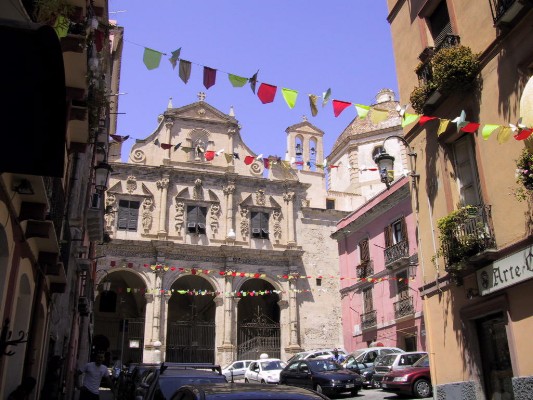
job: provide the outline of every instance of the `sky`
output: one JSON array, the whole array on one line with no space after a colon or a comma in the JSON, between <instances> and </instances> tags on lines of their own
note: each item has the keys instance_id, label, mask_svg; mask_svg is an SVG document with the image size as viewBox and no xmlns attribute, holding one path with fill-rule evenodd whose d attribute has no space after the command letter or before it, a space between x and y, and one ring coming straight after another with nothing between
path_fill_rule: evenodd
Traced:
<instances>
[{"instance_id":1,"label":"sky","mask_svg":"<svg viewBox=\"0 0 533 400\"><path fill-rule=\"evenodd\" d=\"M194 0L190 1L172 0L109 0L110 17L124 28L124 45L121 71L117 134L131 136L122 146L122 160L126 161L135 139L145 139L156 129L158 116L165 111L170 98L175 109L198 101L198 92L205 92L205 102L227 114L232 106L241 127L241 138L257 154L284 156L286 149L286 128L302 121L303 117L324 132L324 154L329 154L336 139L356 116L355 106L350 106L335 118L331 99L368 105L373 104L378 91L386 87L397 92L397 86L386 0ZM278 87L274 102L264 105L248 85L235 89L228 80L229 73L249 78L259 70L257 88L263 83ZM178 65L174 70L169 60L172 52L181 47L181 58L192 62L191 78L186 85L178 76ZM145 47L164 53L158 68L150 70L142 63ZM320 99L316 118L311 115L308 94L320 96L330 88L330 101L323 107ZM217 69L216 84L208 89L203 86L203 66ZM297 90L298 96L294 108L289 108L281 92L282 88Z\"/></svg>"}]
</instances>

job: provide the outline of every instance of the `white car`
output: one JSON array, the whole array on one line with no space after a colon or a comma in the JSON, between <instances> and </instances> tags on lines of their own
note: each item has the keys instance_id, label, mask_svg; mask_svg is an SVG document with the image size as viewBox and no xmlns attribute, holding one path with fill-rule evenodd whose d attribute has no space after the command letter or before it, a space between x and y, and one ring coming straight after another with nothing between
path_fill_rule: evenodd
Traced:
<instances>
[{"instance_id":1,"label":"white car","mask_svg":"<svg viewBox=\"0 0 533 400\"><path fill-rule=\"evenodd\" d=\"M240 379L244 378L245 371L247 370L249 366L254 360L238 360L233 362L221 370L223 375L224 374L229 381L231 381L233 375L233 379Z\"/></svg>"},{"instance_id":2,"label":"white car","mask_svg":"<svg viewBox=\"0 0 533 400\"><path fill-rule=\"evenodd\" d=\"M245 382L248 383L275 384L279 384L280 373L286 365L286 363L276 358L264 358L252 362L245 373Z\"/></svg>"},{"instance_id":3,"label":"white car","mask_svg":"<svg viewBox=\"0 0 533 400\"><path fill-rule=\"evenodd\" d=\"M297 353L291 357L288 361L288 363L298 360L305 359L315 358L320 359L328 359L334 356L334 349L332 348L330 349L318 349L307 351ZM338 349L338 353L344 357L348 356L343 349Z\"/></svg>"}]
</instances>

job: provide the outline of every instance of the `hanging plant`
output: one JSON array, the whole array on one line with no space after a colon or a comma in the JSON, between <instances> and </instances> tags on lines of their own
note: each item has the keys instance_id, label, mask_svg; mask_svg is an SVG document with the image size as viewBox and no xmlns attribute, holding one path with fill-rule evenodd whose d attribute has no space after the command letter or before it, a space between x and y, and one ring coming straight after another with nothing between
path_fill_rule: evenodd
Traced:
<instances>
[{"instance_id":1,"label":"hanging plant","mask_svg":"<svg viewBox=\"0 0 533 400\"><path fill-rule=\"evenodd\" d=\"M52 26L54 26L58 17L61 16L68 18L74 11L76 7L71 4L68 4L66 0L36 0L35 10L34 15L36 22L43 23Z\"/></svg>"},{"instance_id":2,"label":"hanging plant","mask_svg":"<svg viewBox=\"0 0 533 400\"><path fill-rule=\"evenodd\" d=\"M525 147L520 156L516 161L516 183L520 186L515 191L515 196L517 200L521 201L525 200L530 197L533 192L533 153Z\"/></svg>"}]
</instances>

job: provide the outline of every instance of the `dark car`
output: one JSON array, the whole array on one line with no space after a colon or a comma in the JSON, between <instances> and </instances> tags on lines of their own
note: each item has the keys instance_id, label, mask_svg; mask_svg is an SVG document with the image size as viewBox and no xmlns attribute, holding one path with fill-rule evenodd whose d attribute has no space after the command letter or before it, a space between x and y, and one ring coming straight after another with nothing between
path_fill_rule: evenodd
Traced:
<instances>
[{"instance_id":1,"label":"dark car","mask_svg":"<svg viewBox=\"0 0 533 400\"><path fill-rule=\"evenodd\" d=\"M427 397L431 397L432 393L432 389L429 362L429 358L426 354L410 367L399 370L395 370L385 375L382 381L382 390L389 392L393 392L399 394L411 395L420 398Z\"/></svg>"},{"instance_id":2,"label":"dark car","mask_svg":"<svg viewBox=\"0 0 533 400\"><path fill-rule=\"evenodd\" d=\"M162 365L158 368L151 368L146 370L143 375L140 384L135 391L135 400L161 400L170 399L173 393L182 386L191 384L214 383L227 383L227 378L222 374L220 365L199 363L171 363Z\"/></svg>"},{"instance_id":3,"label":"dark car","mask_svg":"<svg viewBox=\"0 0 533 400\"><path fill-rule=\"evenodd\" d=\"M403 352L405 353L390 354L384 355L378 358L374 364L374 374L372 378L373 386L376 387L381 387L381 382L385 374L386 374L394 370L403 369L411 366L422 357L428 353L424 352Z\"/></svg>"},{"instance_id":4,"label":"dark car","mask_svg":"<svg viewBox=\"0 0 533 400\"><path fill-rule=\"evenodd\" d=\"M235 399L248 400L258 400L262 399L275 400L328 400L326 396L303 388L281 385L263 385L239 383L227 383L229 384L193 385L187 385L182 387L174 393L171 400L231 400Z\"/></svg>"},{"instance_id":5,"label":"dark car","mask_svg":"<svg viewBox=\"0 0 533 400\"><path fill-rule=\"evenodd\" d=\"M357 362L352 358L347 364L346 362L342 364L344 368L348 369L360 375L363 381L363 388L367 388L372 386L372 378L374 374L374 370L373 363L368 364L364 363Z\"/></svg>"},{"instance_id":6,"label":"dark car","mask_svg":"<svg viewBox=\"0 0 533 400\"><path fill-rule=\"evenodd\" d=\"M356 395L362 387L362 379L359 374L344 368L334 361L326 359L309 359L305 360L297 360L292 362L283 369L280 374L280 384L284 384L294 386L299 386L304 388L316 390L317 392L327 394L336 394L346 392Z\"/></svg>"}]
</instances>

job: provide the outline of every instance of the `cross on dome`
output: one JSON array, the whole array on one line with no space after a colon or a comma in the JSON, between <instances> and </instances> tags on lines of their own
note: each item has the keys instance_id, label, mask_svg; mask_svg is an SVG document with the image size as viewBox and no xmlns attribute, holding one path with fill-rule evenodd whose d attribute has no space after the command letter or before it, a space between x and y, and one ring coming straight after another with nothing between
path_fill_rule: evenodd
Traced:
<instances>
[{"instance_id":1,"label":"cross on dome","mask_svg":"<svg viewBox=\"0 0 533 400\"><path fill-rule=\"evenodd\" d=\"M205 93L203 92L199 92L197 96L198 96L198 100L200 101L204 101L206 97Z\"/></svg>"}]
</instances>

